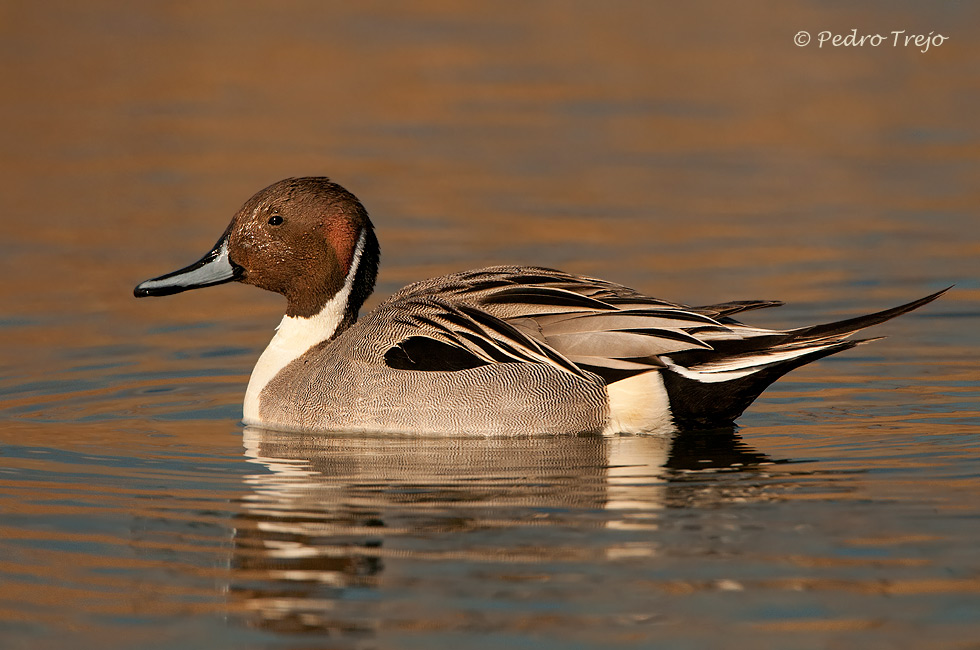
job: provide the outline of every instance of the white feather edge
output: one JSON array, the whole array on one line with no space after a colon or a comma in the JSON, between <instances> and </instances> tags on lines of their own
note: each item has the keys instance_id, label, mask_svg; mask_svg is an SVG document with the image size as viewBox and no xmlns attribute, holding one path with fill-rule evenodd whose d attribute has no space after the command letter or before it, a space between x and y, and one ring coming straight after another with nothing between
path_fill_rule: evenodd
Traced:
<instances>
[{"instance_id":1,"label":"white feather edge","mask_svg":"<svg viewBox=\"0 0 980 650\"><path fill-rule=\"evenodd\" d=\"M829 348L840 341L782 352L769 352L749 357L744 357L723 362L709 362L688 368L675 363L668 357L660 357L670 370L686 378L705 383L717 383L741 378L758 371L774 363L792 359Z\"/></svg>"}]
</instances>

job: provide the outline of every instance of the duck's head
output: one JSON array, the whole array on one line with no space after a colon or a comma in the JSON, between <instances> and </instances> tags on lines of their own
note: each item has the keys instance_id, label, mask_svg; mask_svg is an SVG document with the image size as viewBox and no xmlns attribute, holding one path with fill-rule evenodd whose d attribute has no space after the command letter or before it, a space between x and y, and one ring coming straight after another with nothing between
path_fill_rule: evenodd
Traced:
<instances>
[{"instance_id":1,"label":"duck's head","mask_svg":"<svg viewBox=\"0 0 980 650\"><path fill-rule=\"evenodd\" d=\"M379 246L366 210L354 195L325 177L307 177L282 180L258 192L242 206L212 250L197 262L177 271L140 283L133 292L137 297L166 295L232 281L239 281L282 294L287 298L287 316L310 317L319 313L331 300L345 292L346 319L352 322L361 306L373 289L379 258Z\"/></svg>"}]
</instances>

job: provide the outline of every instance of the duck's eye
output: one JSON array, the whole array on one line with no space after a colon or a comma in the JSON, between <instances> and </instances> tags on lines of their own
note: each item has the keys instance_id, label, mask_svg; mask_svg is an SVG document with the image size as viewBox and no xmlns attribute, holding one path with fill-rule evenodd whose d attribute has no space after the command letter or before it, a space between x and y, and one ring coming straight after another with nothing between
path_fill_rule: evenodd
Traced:
<instances>
[{"instance_id":1,"label":"duck's eye","mask_svg":"<svg viewBox=\"0 0 980 650\"><path fill-rule=\"evenodd\" d=\"M275 214L269 217L268 222L270 225L277 226L283 223L283 218L279 214Z\"/></svg>"}]
</instances>

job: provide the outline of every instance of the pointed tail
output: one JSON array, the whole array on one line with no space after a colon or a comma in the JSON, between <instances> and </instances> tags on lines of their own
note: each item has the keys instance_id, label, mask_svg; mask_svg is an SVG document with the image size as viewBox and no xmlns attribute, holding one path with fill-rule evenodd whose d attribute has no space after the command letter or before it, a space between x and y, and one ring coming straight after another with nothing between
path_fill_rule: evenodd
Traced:
<instances>
[{"instance_id":1,"label":"pointed tail","mask_svg":"<svg viewBox=\"0 0 980 650\"><path fill-rule=\"evenodd\" d=\"M877 339L847 340L850 336L865 328L879 324L929 303L946 293L952 286L925 297L884 311L835 322L784 331L753 330L753 334L734 340L711 340L714 349L684 352L661 358L666 366L662 373L675 422L711 425L732 422L770 385L789 371L824 357Z\"/></svg>"}]
</instances>

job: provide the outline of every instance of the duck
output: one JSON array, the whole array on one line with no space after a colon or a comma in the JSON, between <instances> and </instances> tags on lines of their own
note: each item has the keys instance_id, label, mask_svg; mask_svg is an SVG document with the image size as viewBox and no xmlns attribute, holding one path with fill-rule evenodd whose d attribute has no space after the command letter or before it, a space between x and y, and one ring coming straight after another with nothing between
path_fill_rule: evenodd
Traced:
<instances>
[{"instance_id":1,"label":"duck","mask_svg":"<svg viewBox=\"0 0 980 650\"><path fill-rule=\"evenodd\" d=\"M366 209L355 195L324 176L281 179L246 200L212 249L196 263L136 285L135 297L160 296L237 281L281 294L286 300L285 316L252 371L244 396L243 421L247 426L289 431L452 434L638 434L683 428L731 425L766 388L789 371L816 360L878 339L851 339L853 334L925 305L949 289L882 311L829 323L778 331L741 323L734 315L784 304L773 300L741 300L694 307L658 299L609 281L536 266L493 266L422 280L402 288L361 318L359 311L374 289L380 260L380 245Z\"/></svg>"}]
</instances>

